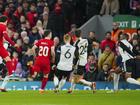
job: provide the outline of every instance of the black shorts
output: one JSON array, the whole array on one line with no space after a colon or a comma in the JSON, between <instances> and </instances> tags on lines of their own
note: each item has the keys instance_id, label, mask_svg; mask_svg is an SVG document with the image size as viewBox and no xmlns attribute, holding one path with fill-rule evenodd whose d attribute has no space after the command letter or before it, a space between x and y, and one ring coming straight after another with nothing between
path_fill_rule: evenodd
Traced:
<instances>
[{"instance_id":1,"label":"black shorts","mask_svg":"<svg viewBox=\"0 0 140 105\"><path fill-rule=\"evenodd\" d=\"M77 75L84 75L85 71L85 66L78 66L78 69L74 70L74 74Z\"/></svg>"},{"instance_id":2,"label":"black shorts","mask_svg":"<svg viewBox=\"0 0 140 105\"><path fill-rule=\"evenodd\" d=\"M132 73L133 69L134 71L135 66L135 62L133 61L136 59L130 59L125 62L126 68L126 72L128 72Z\"/></svg>"},{"instance_id":3,"label":"black shorts","mask_svg":"<svg viewBox=\"0 0 140 105\"><path fill-rule=\"evenodd\" d=\"M57 69L55 73L55 74L60 80L63 76L63 78L69 78L70 75L72 71L65 71Z\"/></svg>"}]
</instances>

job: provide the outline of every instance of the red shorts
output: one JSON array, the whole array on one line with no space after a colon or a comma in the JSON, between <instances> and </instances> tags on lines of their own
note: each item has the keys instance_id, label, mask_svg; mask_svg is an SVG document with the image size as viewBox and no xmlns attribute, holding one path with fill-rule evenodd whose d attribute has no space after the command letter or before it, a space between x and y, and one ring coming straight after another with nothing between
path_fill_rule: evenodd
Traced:
<instances>
[{"instance_id":1,"label":"red shorts","mask_svg":"<svg viewBox=\"0 0 140 105\"><path fill-rule=\"evenodd\" d=\"M9 56L9 54L7 50L2 46L0 46L0 56L3 58L7 58L5 57Z\"/></svg>"},{"instance_id":2,"label":"red shorts","mask_svg":"<svg viewBox=\"0 0 140 105\"><path fill-rule=\"evenodd\" d=\"M33 71L38 72L43 72L43 74L49 74L50 72L50 62L47 61L42 59L40 60L41 59L36 59L33 67Z\"/></svg>"}]
</instances>

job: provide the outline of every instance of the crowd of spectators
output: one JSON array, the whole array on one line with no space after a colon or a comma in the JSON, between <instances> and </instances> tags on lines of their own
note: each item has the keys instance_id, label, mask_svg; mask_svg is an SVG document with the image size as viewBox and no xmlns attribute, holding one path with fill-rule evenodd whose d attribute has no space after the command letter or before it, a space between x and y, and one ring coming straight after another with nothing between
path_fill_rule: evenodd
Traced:
<instances>
[{"instance_id":1,"label":"crowd of spectators","mask_svg":"<svg viewBox=\"0 0 140 105\"><path fill-rule=\"evenodd\" d=\"M32 72L32 67L34 59L31 49L36 40L42 39L43 29L51 29L53 33L53 37L56 49L61 43L65 32L71 35L74 42L76 39L74 33L77 27L79 27L83 24L90 18L95 15L105 15L105 14L113 16L117 14L127 14L140 15L139 8L140 10L140 0L0 0L0 14L8 16L8 31L9 37L17 43L21 48L15 49L11 46L8 47L8 49L11 53L12 62L16 73L20 74L21 77L27 78ZM90 49L92 49L93 55L88 56L88 62L86 66L86 71L85 78L90 81L101 80L106 80L105 77L106 77L103 71L108 71L113 65L116 54L116 45L114 42L116 39L111 40L112 34L114 30L116 32L117 29L113 29L112 32L106 32L106 38L101 42L96 39L96 33L93 31L89 32L88 40L90 45ZM135 49L135 53L140 54L139 47L140 36L140 31L138 28L137 34L131 41L131 42ZM0 67L2 76L4 77L5 71L4 64L1 62ZM110 56L108 56L106 60L103 58L111 52ZM97 72L101 69L101 72Z\"/></svg>"}]
</instances>

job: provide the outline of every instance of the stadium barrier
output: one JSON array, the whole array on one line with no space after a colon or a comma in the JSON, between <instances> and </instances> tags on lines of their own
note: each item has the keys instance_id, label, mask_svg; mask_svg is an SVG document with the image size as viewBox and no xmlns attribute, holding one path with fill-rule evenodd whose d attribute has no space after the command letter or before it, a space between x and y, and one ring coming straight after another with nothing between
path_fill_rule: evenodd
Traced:
<instances>
[{"instance_id":1,"label":"stadium barrier","mask_svg":"<svg viewBox=\"0 0 140 105\"><path fill-rule=\"evenodd\" d=\"M40 86L41 82L37 81L31 82L21 82L15 81L17 82L10 82L8 83L6 88L9 90L38 90ZM100 90L106 90L113 89L113 83L111 82L97 82L97 89ZM124 90L127 89L133 90L140 89L140 86L126 83L127 82L120 82L119 86L119 90L120 89ZM91 90L91 89L90 87L77 84L76 86L76 90ZM48 82L46 89L47 90L52 90L54 89L54 85L53 82ZM70 85L70 84L71 83L67 82L62 89L62 90L66 90L69 89ZM1 81L0 84L2 83Z\"/></svg>"}]
</instances>

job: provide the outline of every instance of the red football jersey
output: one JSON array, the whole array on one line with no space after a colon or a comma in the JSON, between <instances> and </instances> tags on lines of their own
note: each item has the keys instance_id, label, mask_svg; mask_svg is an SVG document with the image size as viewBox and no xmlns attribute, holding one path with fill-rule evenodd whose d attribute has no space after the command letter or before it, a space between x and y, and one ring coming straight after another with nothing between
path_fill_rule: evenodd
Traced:
<instances>
[{"instance_id":1,"label":"red football jersey","mask_svg":"<svg viewBox=\"0 0 140 105\"><path fill-rule=\"evenodd\" d=\"M38 57L37 58L45 60L43 59L47 60L50 60L51 47L54 45L53 41L49 39L42 39L38 41L35 45L39 48Z\"/></svg>"},{"instance_id":2,"label":"red football jersey","mask_svg":"<svg viewBox=\"0 0 140 105\"><path fill-rule=\"evenodd\" d=\"M9 37L6 31L6 28L7 26L3 24L0 24L0 46L3 46L3 38L5 38L13 47L15 44Z\"/></svg>"},{"instance_id":3,"label":"red football jersey","mask_svg":"<svg viewBox=\"0 0 140 105\"><path fill-rule=\"evenodd\" d=\"M4 34L2 33L6 32L6 25L2 24L0 24L0 46L4 45L3 44L3 40Z\"/></svg>"}]
</instances>

